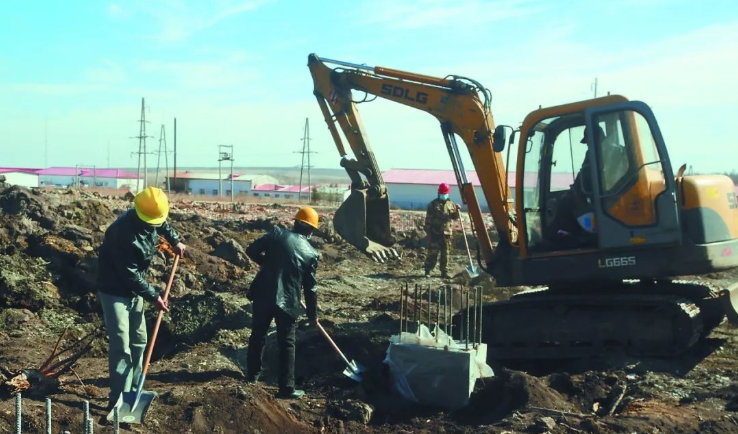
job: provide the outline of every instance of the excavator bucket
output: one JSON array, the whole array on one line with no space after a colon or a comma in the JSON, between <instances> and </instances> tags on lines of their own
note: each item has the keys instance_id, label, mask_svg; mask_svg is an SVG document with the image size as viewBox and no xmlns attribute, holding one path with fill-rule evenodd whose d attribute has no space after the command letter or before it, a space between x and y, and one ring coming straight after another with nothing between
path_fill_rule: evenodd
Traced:
<instances>
[{"instance_id":1,"label":"excavator bucket","mask_svg":"<svg viewBox=\"0 0 738 434\"><path fill-rule=\"evenodd\" d=\"M390 258L399 258L397 252L391 247L395 241L391 234L389 215L389 203L387 194L377 198L367 198L367 190L353 189L350 195L337 210L333 219L334 227L340 236L350 244L379 262L383 262Z\"/></svg>"}]
</instances>

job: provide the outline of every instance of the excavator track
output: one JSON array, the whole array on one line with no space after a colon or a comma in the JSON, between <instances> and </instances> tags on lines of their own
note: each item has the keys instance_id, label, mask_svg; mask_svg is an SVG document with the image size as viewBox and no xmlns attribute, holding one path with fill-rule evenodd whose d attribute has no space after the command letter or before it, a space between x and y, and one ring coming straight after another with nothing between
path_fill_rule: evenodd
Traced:
<instances>
[{"instance_id":1,"label":"excavator track","mask_svg":"<svg viewBox=\"0 0 738 434\"><path fill-rule=\"evenodd\" d=\"M635 356L651 356L656 357L673 356L685 351L723 321L725 315L716 290L700 282L672 281L647 282L628 281L599 287L578 287L528 290L515 295L510 300L484 305L483 341L487 344L490 357L498 359L566 358L591 356L612 352L622 352Z\"/></svg>"}]
</instances>

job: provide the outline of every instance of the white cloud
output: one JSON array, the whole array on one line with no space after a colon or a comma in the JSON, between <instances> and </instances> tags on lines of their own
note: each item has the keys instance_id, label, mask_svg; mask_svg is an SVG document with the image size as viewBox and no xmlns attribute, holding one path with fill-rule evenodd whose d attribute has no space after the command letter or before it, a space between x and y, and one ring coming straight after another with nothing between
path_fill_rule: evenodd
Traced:
<instances>
[{"instance_id":1,"label":"white cloud","mask_svg":"<svg viewBox=\"0 0 738 434\"><path fill-rule=\"evenodd\" d=\"M102 65L92 68L85 72L84 74L88 81L95 83L112 84L121 83L125 81L126 75L122 67L113 61L108 59L102 60Z\"/></svg>"},{"instance_id":2,"label":"white cloud","mask_svg":"<svg viewBox=\"0 0 738 434\"><path fill-rule=\"evenodd\" d=\"M466 26L505 19L533 13L539 8L535 5L539 0L496 0L492 1L476 0L407 0L401 1L389 0L367 1L360 10L361 20L376 24L381 24L391 28L402 29L425 28L437 26L447 27L454 23Z\"/></svg>"},{"instance_id":3,"label":"white cloud","mask_svg":"<svg viewBox=\"0 0 738 434\"><path fill-rule=\"evenodd\" d=\"M180 91L197 90L219 90L225 92L236 92L238 87L243 87L245 82L259 78L260 74L257 69L246 63L248 56L241 54L234 55L217 61L175 62L153 60L142 62L138 68L145 74L157 74L158 78L170 83Z\"/></svg>"},{"instance_id":4,"label":"white cloud","mask_svg":"<svg viewBox=\"0 0 738 434\"><path fill-rule=\"evenodd\" d=\"M251 12L267 4L274 2L276 0L251 0L236 2L229 0L214 2L198 2L190 4L175 0L169 0L154 6L148 2L145 6L149 13L159 21L161 29L153 38L166 42L176 42L188 39L193 34L215 26L222 21L246 13Z\"/></svg>"},{"instance_id":5,"label":"white cloud","mask_svg":"<svg viewBox=\"0 0 738 434\"><path fill-rule=\"evenodd\" d=\"M110 16L114 18L120 18L125 17L129 14L125 11L121 5L113 3L111 3L108 7L107 11Z\"/></svg>"}]
</instances>

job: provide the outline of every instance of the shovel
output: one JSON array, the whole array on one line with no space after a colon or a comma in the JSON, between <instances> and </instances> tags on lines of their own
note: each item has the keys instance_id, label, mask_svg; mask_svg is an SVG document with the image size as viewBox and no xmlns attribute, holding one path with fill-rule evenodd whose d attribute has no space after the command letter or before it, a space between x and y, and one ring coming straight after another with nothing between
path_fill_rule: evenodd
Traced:
<instances>
[{"instance_id":1,"label":"shovel","mask_svg":"<svg viewBox=\"0 0 738 434\"><path fill-rule=\"evenodd\" d=\"M343 372L344 375L357 382L363 381L359 375L367 370L361 365L353 360L349 361L330 336L320 323L316 320L316 324L321 333L336 352L342 359L347 367ZM301 302L304 309L307 309L303 301Z\"/></svg>"},{"instance_id":2,"label":"shovel","mask_svg":"<svg viewBox=\"0 0 738 434\"><path fill-rule=\"evenodd\" d=\"M136 424L142 424L148 409L153 399L157 396L156 392L143 391L143 387L146 375L149 367L154 345L156 340L159 328L163 317L164 311L159 311L149 346L147 350L143 370L138 383L137 392L123 392L120 396L115 406L118 408L119 418L121 422ZM167 300L180 257L180 255L176 255L164 294L163 301ZM114 415L114 410L107 415L107 421L113 421Z\"/></svg>"},{"instance_id":3,"label":"shovel","mask_svg":"<svg viewBox=\"0 0 738 434\"><path fill-rule=\"evenodd\" d=\"M472 259L468 242L465 231L462 217L459 212L459 221L461 226L462 234L464 240L469 261L469 265L466 267L466 271L470 278L474 278L479 276L478 268L474 264Z\"/></svg>"}]
</instances>

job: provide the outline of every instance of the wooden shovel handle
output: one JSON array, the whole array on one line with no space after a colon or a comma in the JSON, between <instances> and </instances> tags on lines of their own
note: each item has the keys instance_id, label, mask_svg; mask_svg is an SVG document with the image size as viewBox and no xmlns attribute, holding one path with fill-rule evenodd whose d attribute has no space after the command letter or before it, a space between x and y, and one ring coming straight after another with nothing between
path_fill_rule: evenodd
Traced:
<instances>
[{"instance_id":1,"label":"wooden shovel handle","mask_svg":"<svg viewBox=\"0 0 738 434\"><path fill-rule=\"evenodd\" d=\"M154 345L156 340L161 322L165 311L159 310L158 315L146 355L142 375L146 375L149 367ZM163 299L165 302L168 298L176 271L180 257L180 255L176 255L168 281Z\"/></svg>"}]
</instances>

